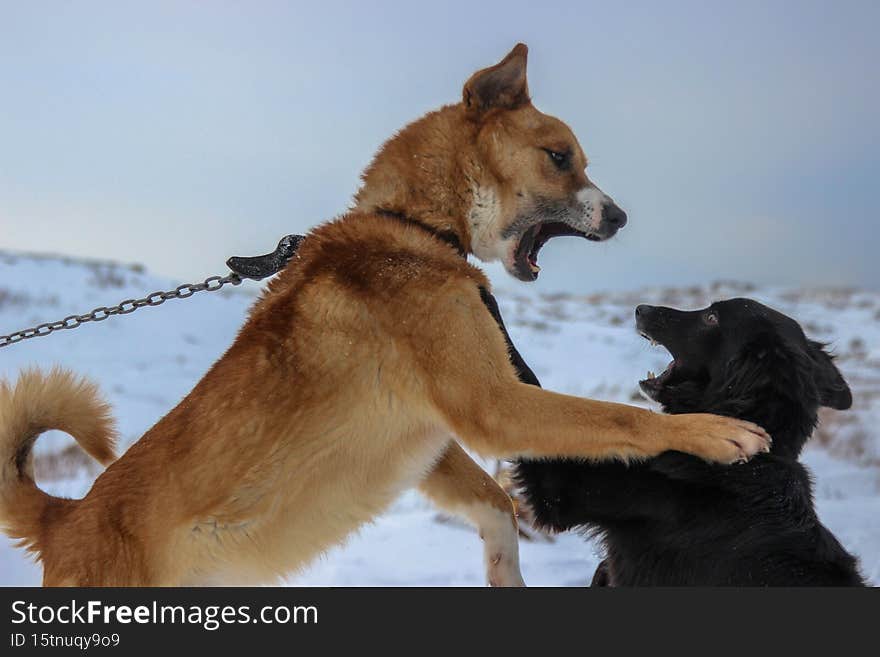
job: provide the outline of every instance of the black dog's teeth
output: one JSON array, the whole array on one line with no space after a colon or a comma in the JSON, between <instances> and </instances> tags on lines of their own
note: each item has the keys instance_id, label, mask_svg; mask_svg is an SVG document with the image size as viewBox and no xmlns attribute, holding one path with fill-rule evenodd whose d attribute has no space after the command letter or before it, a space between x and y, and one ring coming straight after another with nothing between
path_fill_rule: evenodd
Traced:
<instances>
[{"instance_id":1,"label":"black dog's teeth","mask_svg":"<svg viewBox=\"0 0 880 657\"><path fill-rule=\"evenodd\" d=\"M639 335L650 342L652 346L657 346L659 343L654 339L645 333L640 331Z\"/></svg>"}]
</instances>

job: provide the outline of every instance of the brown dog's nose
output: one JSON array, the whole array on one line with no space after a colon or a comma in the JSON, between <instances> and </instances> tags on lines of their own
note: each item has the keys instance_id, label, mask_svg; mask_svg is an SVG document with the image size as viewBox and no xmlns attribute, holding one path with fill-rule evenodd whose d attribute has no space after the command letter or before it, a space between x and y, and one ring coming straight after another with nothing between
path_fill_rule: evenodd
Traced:
<instances>
[{"instance_id":1,"label":"brown dog's nose","mask_svg":"<svg viewBox=\"0 0 880 657\"><path fill-rule=\"evenodd\" d=\"M608 224L616 230L618 230L626 225L627 221L627 214L613 202L603 206L603 211L602 218L604 222Z\"/></svg>"}]
</instances>

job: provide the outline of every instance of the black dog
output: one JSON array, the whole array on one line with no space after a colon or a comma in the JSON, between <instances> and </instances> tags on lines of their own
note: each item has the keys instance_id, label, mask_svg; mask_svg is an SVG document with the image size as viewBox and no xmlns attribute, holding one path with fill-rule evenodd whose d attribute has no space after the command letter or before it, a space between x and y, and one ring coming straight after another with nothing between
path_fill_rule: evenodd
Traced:
<instances>
[{"instance_id":1,"label":"black dog","mask_svg":"<svg viewBox=\"0 0 880 657\"><path fill-rule=\"evenodd\" d=\"M668 452L642 463L593 463L569 460L521 461L515 467L515 477L541 525L559 531L579 527L602 535L608 556L597 571L593 584L624 586L651 585L864 585L856 560L819 521L813 506L810 473L796 460L815 426L819 406L848 409L852 401L849 388L821 344L807 339L797 321L749 299L734 299L713 304L705 310L689 312L641 305L636 310L637 327L643 336L666 347L675 359L661 375L639 382L644 393L670 413L709 412L757 422L773 436L772 453L760 455L747 464L716 466L682 453Z\"/></svg>"}]
</instances>

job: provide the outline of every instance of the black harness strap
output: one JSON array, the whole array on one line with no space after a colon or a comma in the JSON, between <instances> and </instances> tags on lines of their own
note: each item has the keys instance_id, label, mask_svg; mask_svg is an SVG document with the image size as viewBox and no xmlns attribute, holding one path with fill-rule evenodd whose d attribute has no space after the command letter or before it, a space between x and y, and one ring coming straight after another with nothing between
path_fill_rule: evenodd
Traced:
<instances>
[{"instance_id":1,"label":"black harness strap","mask_svg":"<svg viewBox=\"0 0 880 657\"><path fill-rule=\"evenodd\" d=\"M481 299L491 315L495 320L505 339L507 346L510 359L515 368L520 381L535 386L540 387L541 385L537 377L524 360L516 348L505 326L495 297L486 289L486 288L482 287L479 288Z\"/></svg>"}]
</instances>

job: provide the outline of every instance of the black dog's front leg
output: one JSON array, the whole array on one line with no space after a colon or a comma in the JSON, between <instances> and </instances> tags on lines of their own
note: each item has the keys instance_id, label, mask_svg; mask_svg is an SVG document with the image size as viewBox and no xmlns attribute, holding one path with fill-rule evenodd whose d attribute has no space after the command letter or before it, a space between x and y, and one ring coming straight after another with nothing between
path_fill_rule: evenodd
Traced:
<instances>
[{"instance_id":1,"label":"black dog's front leg","mask_svg":"<svg viewBox=\"0 0 880 657\"><path fill-rule=\"evenodd\" d=\"M625 522L638 519L672 518L686 499L683 485L648 469L643 463L626 464L618 462L594 463L566 459L562 460L522 460L515 465L514 477L527 502L534 512L539 525L558 531L562 531L589 524Z\"/></svg>"},{"instance_id":2,"label":"black dog's front leg","mask_svg":"<svg viewBox=\"0 0 880 657\"><path fill-rule=\"evenodd\" d=\"M696 483L718 483L729 466L722 466L711 464L691 455L675 451L667 451L645 462L646 468L671 479L681 481L690 481Z\"/></svg>"},{"instance_id":3,"label":"black dog's front leg","mask_svg":"<svg viewBox=\"0 0 880 657\"><path fill-rule=\"evenodd\" d=\"M692 486L707 487L723 490L739 499L747 499L751 503L770 503L779 496L769 495L768 491L786 491L785 500L789 503L796 499L801 503L809 498L809 476L801 464L770 454L759 454L747 463L728 465L711 464L691 455L671 450L645 462L646 467L669 480Z\"/></svg>"}]
</instances>

